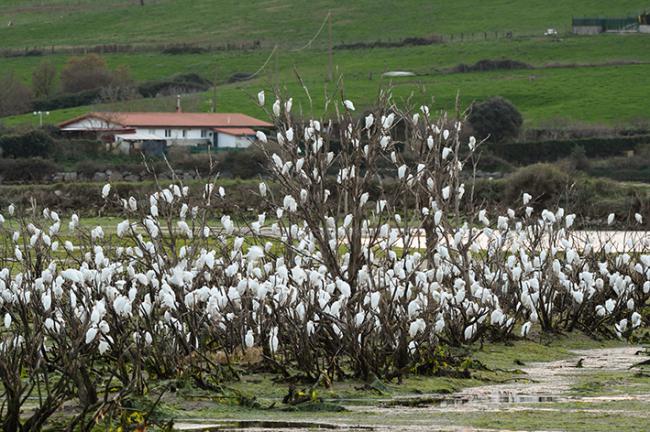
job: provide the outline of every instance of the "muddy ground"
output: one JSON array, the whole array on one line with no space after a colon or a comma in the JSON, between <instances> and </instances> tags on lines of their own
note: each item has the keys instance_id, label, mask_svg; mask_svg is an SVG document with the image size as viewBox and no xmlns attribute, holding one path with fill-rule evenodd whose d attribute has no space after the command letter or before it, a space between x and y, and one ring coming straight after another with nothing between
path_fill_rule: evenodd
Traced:
<instances>
[{"instance_id":1,"label":"muddy ground","mask_svg":"<svg viewBox=\"0 0 650 432\"><path fill-rule=\"evenodd\" d=\"M570 336L550 343L526 341L511 345L490 345L477 352L475 357L486 366L486 370L474 370L470 379L426 377L412 377L399 384L378 382L363 386L358 383L337 383L332 388L319 390L320 403L301 406L285 406L281 400L288 387L259 375L244 378L233 390L253 394L256 406L246 407L228 400L190 391L164 396L161 413L174 418L174 430L229 431L298 431L317 430L429 431L433 430L466 431L518 430L617 431L650 430L650 366L634 366L650 359L644 347L611 342L595 342L580 337Z\"/></svg>"}]
</instances>

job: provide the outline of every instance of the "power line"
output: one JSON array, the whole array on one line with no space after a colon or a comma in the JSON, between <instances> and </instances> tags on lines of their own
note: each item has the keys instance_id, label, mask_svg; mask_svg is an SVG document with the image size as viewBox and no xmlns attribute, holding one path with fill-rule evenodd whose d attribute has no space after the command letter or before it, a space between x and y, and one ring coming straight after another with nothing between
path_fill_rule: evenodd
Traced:
<instances>
[{"instance_id":1,"label":"power line","mask_svg":"<svg viewBox=\"0 0 650 432\"><path fill-rule=\"evenodd\" d=\"M316 33L304 46L300 48L294 49L291 51L296 52L301 51L309 47L311 47L311 45L318 37L321 33L325 27L326 22L327 23L331 16L331 12L328 12L319 29Z\"/></svg>"}]
</instances>

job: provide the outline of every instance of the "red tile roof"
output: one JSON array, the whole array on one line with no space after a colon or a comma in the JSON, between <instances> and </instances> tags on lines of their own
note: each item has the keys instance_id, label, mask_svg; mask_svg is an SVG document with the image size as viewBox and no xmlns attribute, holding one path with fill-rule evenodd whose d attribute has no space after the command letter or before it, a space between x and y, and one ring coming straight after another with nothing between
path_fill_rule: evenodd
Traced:
<instances>
[{"instance_id":1,"label":"red tile roof","mask_svg":"<svg viewBox=\"0 0 650 432\"><path fill-rule=\"evenodd\" d=\"M97 112L99 113L90 113L65 122L59 125L61 128L87 118L98 118L127 127L208 127L212 128L221 127L231 127L235 128L240 127L272 127L272 124L240 113L187 113L165 112L127 112L105 113Z\"/></svg>"},{"instance_id":2,"label":"red tile roof","mask_svg":"<svg viewBox=\"0 0 650 432\"><path fill-rule=\"evenodd\" d=\"M242 136L255 135L255 131L253 129L249 128L213 128L214 131L227 134L234 136Z\"/></svg>"}]
</instances>

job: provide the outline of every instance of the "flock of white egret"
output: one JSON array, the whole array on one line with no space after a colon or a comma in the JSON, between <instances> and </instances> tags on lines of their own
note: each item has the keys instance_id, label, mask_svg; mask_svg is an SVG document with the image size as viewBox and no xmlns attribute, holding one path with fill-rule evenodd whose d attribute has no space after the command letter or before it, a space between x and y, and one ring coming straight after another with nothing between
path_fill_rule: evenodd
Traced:
<instances>
[{"instance_id":1,"label":"flock of white egret","mask_svg":"<svg viewBox=\"0 0 650 432\"><path fill-rule=\"evenodd\" d=\"M193 371L223 370L253 349L267 368L284 374L292 370L314 379L322 375L397 376L429 360L439 345L469 345L476 342L529 336L533 331L581 330L593 334L627 337L645 322L641 312L650 297L650 254L635 249L611 251L582 242L578 248L572 241L575 216L562 209L535 209L532 196L523 193L521 207L502 211L475 208L471 213L462 213L471 187L461 172L481 146L472 136L465 142L460 127L446 119L432 120L427 107L407 116L386 107L357 121L353 118L354 104L345 100L338 130L314 120L298 124L290 117L291 100L277 100L272 107L277 129L277 147L271 155L273 187L261 181L257 193L270 209L252 222L219 211L228 194L217 179L207 182L196 195L178 179L145 197L122 197L108 184L100 192L105 201L122 202L124 218L113 232L85 226L74 212L66 217L46 208L38 218L12 206L1 216L4 260L0 276L0 310L4 316L0 347L3 387L24 396L46 381L50 392L59 379L74 387L101 382L100 375L109 373L125 387L141 380L173 377ZM402 141L421 154L417 166L408 166L394 146L400 141L390 133L399 119L411 122L414 132ZM381 158L394 167L393 179L383 179L373 168ZM413 228L427 235L426 247L412 246ZM381 186L383 180L398 184L392 197ZM334 134L341 143L340 154L329 149ZM88 375L81 382L69 362ZM258 139L267 144L270 140L260 132ZM22 386L12 381L18 373Z\"/></svg>"}]
</instances>

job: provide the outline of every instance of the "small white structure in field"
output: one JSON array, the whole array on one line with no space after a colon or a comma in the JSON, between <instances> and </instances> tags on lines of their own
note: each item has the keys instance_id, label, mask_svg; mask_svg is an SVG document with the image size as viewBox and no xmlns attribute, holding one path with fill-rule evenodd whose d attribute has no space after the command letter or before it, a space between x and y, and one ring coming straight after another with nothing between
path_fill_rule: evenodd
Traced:
<instances>
[{"instance_id":1,"label":"small white structure in field","mask_svg":"<svg viewBox=\"0 0 650 432\"><path fill-rule=\"evenodd\" d=\"M412 72L406 71L387 71L382 74L383 77L411 77L416 76L416 74Z\"/></svg>"},{"instance_id":2,"label":"small white structure in field","mask_svg":"<svg viewBox=\"0 0 650 432\"><path fill-rule=\"evenodd\" d=\"M270 129L273 124L239 113L195 113L173 112L94 112L67 121L59 125L62 132L73 135L81 136L92 134L104 141L123 148L125 144L139 149L146 143L158 143L167 146L210 146L214 149L227 149L246 148L255 140L256 128Z\"/></svg>"}]
</instances>

